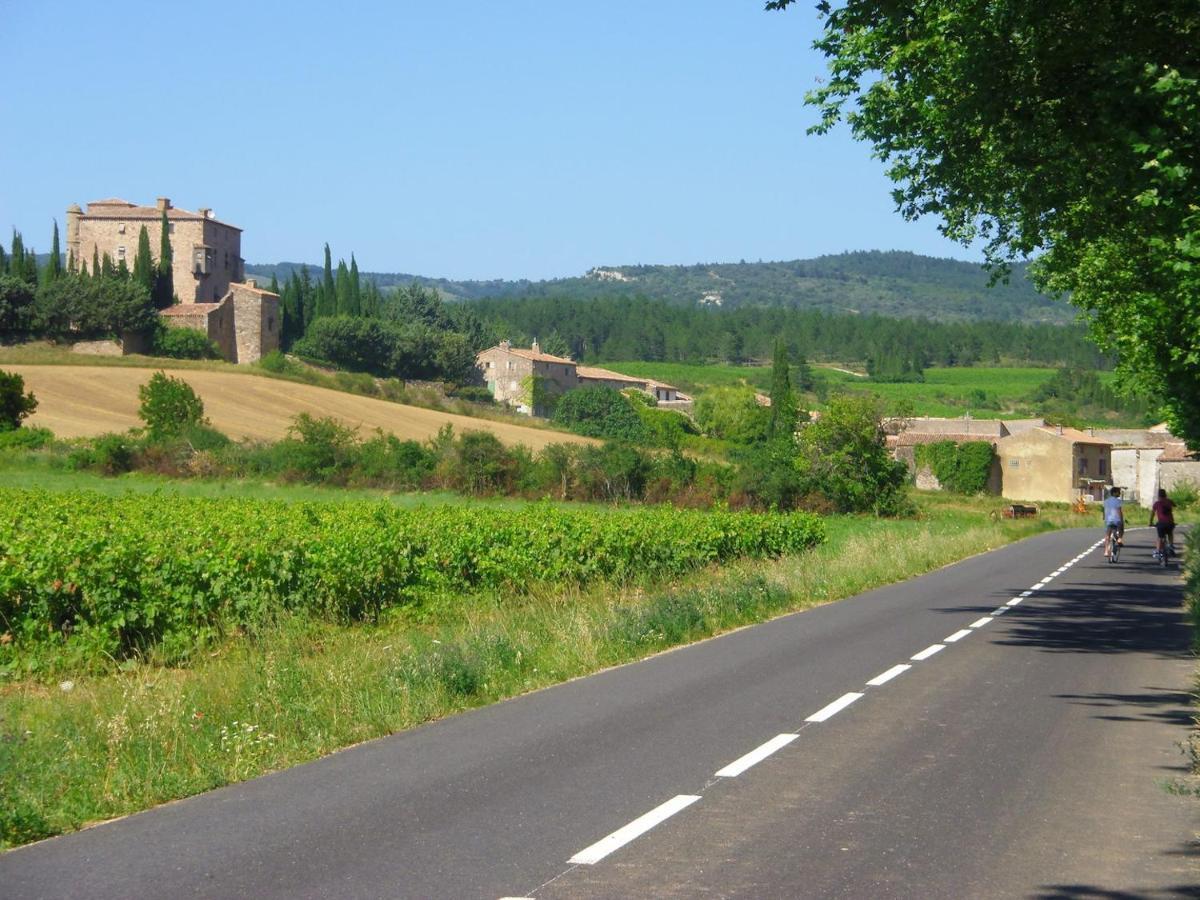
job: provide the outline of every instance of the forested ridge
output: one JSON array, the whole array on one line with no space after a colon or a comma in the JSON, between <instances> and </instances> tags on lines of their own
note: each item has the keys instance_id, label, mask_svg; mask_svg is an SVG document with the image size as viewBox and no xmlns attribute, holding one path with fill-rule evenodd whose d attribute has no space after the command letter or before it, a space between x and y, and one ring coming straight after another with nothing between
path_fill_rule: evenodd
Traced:
<instances>
[{"instance_id":1,"label":"forested ridge","mask_svg":"<svg viewBox=\"0 0 1200 900\"><path fill-rule=\"evenodd\" d=\"M896 251L859 251L810 259L778 262L705 263L685 266L637 265L598 267L581 277L536 281L459 281L397 273L363 273L363 278L383 288L412 284L435 288L449 299L473 300L492 297L530 296L581 299L618 296L643 296L682 306L716 306L725 309L753 306L772 306L850 314L877 314L898 317L924 317L939 321L970 321L975 320L1070 323L1075 315L1067 304L1038 293L1026 277L1024 265L1014 267L1008 282L989 287L989 274L978 264ZM246 265L246 273L288 279L301 263Z\"/></svg>"},{"instance_id":2,"label":"forested ridge","mask_svg":"<svg viewBox=\"0 0 1200 900\"><path fill-rule=\"evenodd\" d=\"M1022 362L1036 365L1107 368L1109 363L1089 339L1083 327L1009 322L942 322L871 315L838 315L812 310L751 306L732 309L676 306L643 297L614 297L585 300L563 297L497 298L472 302L468 308L495 333L524 344L536 336L547 353L566 353L581 361L628 360L665 361L766 361L781 340L795 356L867 364L882 358L901 358L925 365L946 366Z\"/></svg>"}]
</instances>

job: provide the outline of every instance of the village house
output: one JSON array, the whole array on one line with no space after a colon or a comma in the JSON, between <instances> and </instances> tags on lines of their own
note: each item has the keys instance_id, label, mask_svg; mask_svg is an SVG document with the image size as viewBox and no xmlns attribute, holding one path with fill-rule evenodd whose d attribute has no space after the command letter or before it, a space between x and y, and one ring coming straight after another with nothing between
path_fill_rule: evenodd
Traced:
<instances>
[{"instance_id":1,"label":"village house","mask_svg":"<svg viewBox=\"0 0 1200 900\"><path fill-rule=\"evenodd\" d=\"M542 379L542 390L557 395L582 387L601 386L621 390L632 388L650 395L664 408L685 409L691 407L691 398L679 392L674 386L651 379L628 376L602 368L580 366L571 359L543 353L536 339L528 349L514 347L506 340L479 353L476 365L495 401L516 407L522 414L543 415L544 409L533 407L535 403L534 378Z\"/></svg>"},{"instance_id":2,"label":"village house","mask_svg":"<svg viewBox=\"0 0 1200 900\"><path fill-rule=\"evenodd\" d=\"M160 312L165 326L193 328L207 335L230 362L251 363L279 347L280 316L278 295L258 288L253 280L244 281L244 262L241 255L241 228L219 221L207 207L194 212L173 207L169 199L161 196L152 208L117 199L88 202L86 212L74 203L66 211L68 258L78 266L91 265L93 260L108 255L116 266L122 261L132 270L141 230L145 226L153 253L161 246L164 213L172 252L172 281L178 303ZM143 349L129 336L116 352L131 353ZM78 349L88 352L108 352L89 341Z\"/></svg>"},{"instance_id":3,"label":"village house","mask_svg":"<svg viewBox=\"0 0 1200 900\"><path fill-rule=\"evenodd\" d=\"M1107 486L1112 483L1111 441L1078 430L1059 426L1041 426L1000 438L995 445L1001 471L1003 497L1018 501L1051 501L1072 502L1082 497L1094 500L1103 499Z\"/></svg>"},{"instance_id":4,"label":"village house","mask_svg":"<svg viewBox=\"0 0 1200 900\"><path fill-rule=\"evenodd\" d=\"M969 442L987 442L995 449L999 440L1013 434L1020 434L1046 424L1044 419L1022 419L1006 420L973 418L969 414L962 417L917 417L885 420L886 442L894 457L907 465L917 487L921 489L939 490L942 486L930 467L917 462L918 446L948 441L958 444ZM1002 472L997 461L993 466L986 489L990 493L1002 493Z\"/></svg>"},{"instance_id":5,"label":"village house","mask_svg":"<svg viewBox=\"0 0 1200 900\"><path fill-rule=\"evenodd\" d=\"M1200 454L1188 451L1184 442L1176 440L1168 443L1158 458L1158 487L1170 492L1187 485L1196 490L1200 490ZM1158 495L1156 490L1153 496Z\"/></svg>"}]
</instances>

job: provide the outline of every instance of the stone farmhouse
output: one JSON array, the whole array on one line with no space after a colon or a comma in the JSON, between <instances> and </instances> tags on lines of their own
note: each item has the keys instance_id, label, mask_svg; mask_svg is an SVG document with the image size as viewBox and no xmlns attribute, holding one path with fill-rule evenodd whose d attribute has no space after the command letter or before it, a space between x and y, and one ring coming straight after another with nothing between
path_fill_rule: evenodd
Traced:
<instances>
[{"instance_id":1,"label":"stone farmhouse","mask_svg":"<svg viewBox=\"0 0 1200 900\"><path fill-rule=\"evenodd\" d=\"M476 363L482 378L497 402L513 406L524 414L541 415L543 410L531 408L532 378L539 378L551 393L560 394L580 387L601 386L622 390L634 388L655 398L661 408L690 409L691 398L681 393L673 386L651 379L632 377L600 368L580 366L573 360L544 353L536 341L528 349L514 347L507 340L478 354Z\"/></svg>"},{"instance_id":2,"label":"stone farmhouse","mask_svg":"<svg viewBox=\"0 0 1200 900\"><path fill-rule=\"evenodd\" d=\"M123 261L132 269L141 227L146 227L152 250L160 248L164 211L173 258L173 285L179 303L161 312L167 327L188 327L204 332L231 362L251 363L279 347L280 316L278 295L257 288L253 281L244 281L244 261L241 256L241 229L216 219L210 208L193 212L173 207L169 199L161 196L152 208L117 199L88 202L86 211L74 203L67 209L67 254L80 264L89 264L94 257L108 254L116 265Z\"/></svg>"},{"instance_id":3,"label":"stone farmhouse","mask_svg":"<svg viewBox=\"0 0 1200 900\"><path fill-rule=\"evenodd\" d=\"M1018 501L1053 501L1072 502L1082 497L1093 500L1103 500L1107 486L1112 485L1112 443L1100 437L1076 429L1059 426L1043 426L1002 438L997 442L996 450L1002 474L1002 493L1006 498Z\"/></svg>"}]
</instances>

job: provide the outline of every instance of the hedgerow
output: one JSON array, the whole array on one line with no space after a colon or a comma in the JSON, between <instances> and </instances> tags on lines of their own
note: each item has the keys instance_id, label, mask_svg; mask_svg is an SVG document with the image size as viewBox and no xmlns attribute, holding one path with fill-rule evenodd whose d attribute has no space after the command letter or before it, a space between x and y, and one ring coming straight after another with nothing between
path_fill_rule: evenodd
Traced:
<instances>
[{"instance_id":1,"label":"hedgerow","mask_svg":"<svg viewBox=\"0 0 1200 900\"><path fill-rule=\"evenodd\" d=\"M449 602L467 592L520 593L537 584L568 585L668 577L738 557L767 557L797 552L823 541L824 524L814 515L707 512L660 507L603 511L536 504L517 510L452 507L401 509L382 502L290 503L243 499L175 498L168 504L153 495L112 497L86 491L58 493L5 488L0 497L7 514L0 522L0 672L25 667L44 654L22 651L57 647L78 660L127 657L152 651L171 662L235 630L253 631L282 613L310 615L333 621L372 621L384 608Z\"/></svg>"}]
</instances>

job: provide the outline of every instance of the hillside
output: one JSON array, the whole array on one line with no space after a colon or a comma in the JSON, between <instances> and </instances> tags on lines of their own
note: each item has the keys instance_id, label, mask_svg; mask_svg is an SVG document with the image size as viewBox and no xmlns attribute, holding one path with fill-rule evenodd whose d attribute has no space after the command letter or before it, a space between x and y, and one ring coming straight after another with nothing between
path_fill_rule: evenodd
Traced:
<instances>
[{"instance_id":1,"label":"hillside","mask_svg":"<svg viewBox=\"0 0 1200 900\"><path fill-rule=\"evenodd\" d=\"M215 428L237 439L275 440L285 436L293 418L302 411L314 416L332 416L365 433L378 428L402 438L422 441L433 437L447 423L458 432L487 429L508 445L522 444L537 451L549 443L592 443L586 439L559 432L474 418L384 401L302 384L238 373L179 369L171 374L188 382L203 400L207 416ZM48 428L60 437L90 436L142 426L138 416L138 389L150 376L154 369L102 366L5 365L4 369L21 375L38 400L38 409L26 424Z\"/></svg>"},{"instance_id":2,"label":"hillside","mask_svg":"<svg viewBox=\"0 0 1200 900\"><path fill-rule=\"evenodd\" d=\"M1073 322L1075 311L1067 304L1038 293L1026 276L1025 266L1015 266L1009 283L988 287L989 274L977 264L904 252L864 251L800 260L777 262L746 262L681 266L646 265L597 267L580 277L540 281L456 281L393 273L365 273L382 287L413 283L435 288L451 299L472 300L487 297L547 297L585 299L603 296L643 296L683 306L714 306L727 309L750 306L782 307L838 313L876 314L894 317L924 317L940 321L983 320L1062 324ZM246 265L247 273L270 277L273 271L283 281L299 264ZM311 274L319 275L320 267L309 265Z\"/></svg>"}]
</instances>

